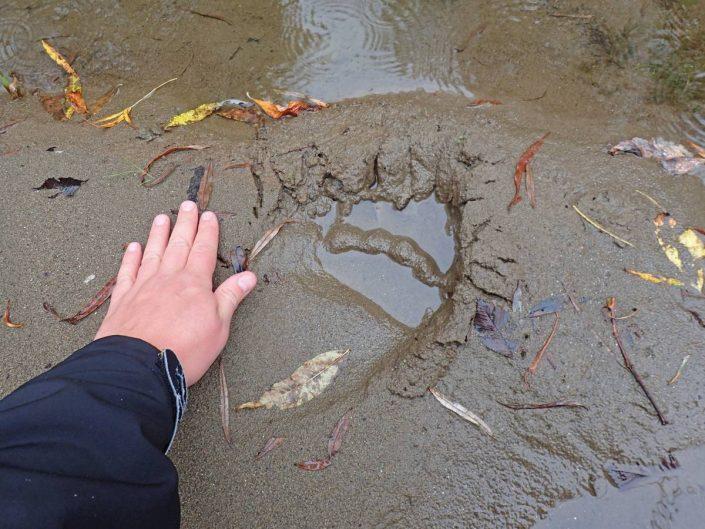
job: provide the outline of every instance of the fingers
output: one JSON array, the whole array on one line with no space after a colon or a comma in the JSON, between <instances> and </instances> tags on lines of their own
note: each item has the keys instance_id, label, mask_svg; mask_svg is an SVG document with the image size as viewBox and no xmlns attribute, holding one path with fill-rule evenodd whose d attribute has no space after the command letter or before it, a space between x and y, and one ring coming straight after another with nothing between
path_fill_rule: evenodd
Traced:
<instances>
[{"instance_id":1,"label":"fingers","mask_svg":"<svg viewBox=\"0 0 705 529\"><path fill-rule=\"evenodd\" d=\"M111 297L110 307L108 313L117 305L122 297L132 286L136 280L142 257L141 246L138 242L133 242L128 245L124 254Z\"/></svg>"},{"instance_id":2,"label":"fingers","mask_svg":"<svg viewBox=\"0 0 705 529\"><path fill-rule=\"evenodd\" d=\"M186 265L197 230L198 224L198 210L196 204L191 201L185 201L181 205L175 226L173 230L162 259L160 269L165 272L172 272L183 269Z\"/></svg>"},{"instance_id":3,"label":"fingers","mask_svg":"<svg viewBox=\"0 0 705 529\"><path fill-rule=\"evenodd\" d=\"M257 282L256 276L251 272L247 271L231 276L216 289L215 294L218 306L218 311L222 319L229 323L237 307L241 302L254 288Z\"/></svg>"},{"instance_id":4,"label":"fingers","mask_svg":"<svg viewBox=\"0 0 705 529\"><path fill-rule=\"evenodd\" d=\"M137 281L142 281L153 275L158 270L169 238L170 220L167 215L162 214L155 217L153 222L148 239L143 252L141 264L137 277Z\"/></svg>"},{"instance_id":5,"label":"fingers","mask_svg":"<svg viewBox=\"0 0 705 529\"><path fill-rule=\"evenodd\" d=\"M217 217L213 212L207 211L201 215L196 236L188 258L186 267L194 273L211 280L216 265L217 255L219 227Z\"/></svg>"}]
</instances>

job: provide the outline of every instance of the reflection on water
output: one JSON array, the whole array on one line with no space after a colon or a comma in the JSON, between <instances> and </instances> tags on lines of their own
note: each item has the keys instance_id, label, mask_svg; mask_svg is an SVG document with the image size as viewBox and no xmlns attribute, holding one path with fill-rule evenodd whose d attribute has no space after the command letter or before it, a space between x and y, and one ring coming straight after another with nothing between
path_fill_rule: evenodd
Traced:
<instances>
[{"instance_id":1,"label":"reflection on water","mask_svg":"<svg viewBox=\"0 0 705 529\"><path fill-rule=\"evenodd\" d=\"M308 93L329 101L372 94L389 93L419 90L453 92L472 96L458 70L450 33L453 3L445 1L415 0L390 2L381 0L295 0L284 5L284 43L288 57L286 63L269 71L269 82L275 86Z\"/></svg>"},{"instance_id":2,"label":"reflection on water","mask_svg":"<svg viewBox=\"0 0 705 529\"><path fill-rule=\"evenodd\" d=\"M420 202L412 202L402 211L396 210L391 204L382 202L363 202L354 206L348 216L339 215L335 208L326 216L317 220L324 230L324 238L318 249L318 256L324 270L341 282L369 299L398 321L413 328L421 322L425 314L438 308L442 301L440 290L446 283L445 274L454 260L454 239L450 230L445 206L430 197Z\"/></svg>"},{"instance_id":3,"label":"reflection on water","mask_svg":"<svg viewBox=\"0 0 705 529\"><path fill-rule=\"evenodd\" d=\"M535 525L533 529L596 529L600 528L639 529L691 529L705 526L705 461L703 448L698 448L676 455L681 467L670 471L650 470L645 477L635 480L633 484L619 490L611 486L601 497L584 497L573 500L559 506L551 512L548 518Z\"/></svg>"}]
</instances>

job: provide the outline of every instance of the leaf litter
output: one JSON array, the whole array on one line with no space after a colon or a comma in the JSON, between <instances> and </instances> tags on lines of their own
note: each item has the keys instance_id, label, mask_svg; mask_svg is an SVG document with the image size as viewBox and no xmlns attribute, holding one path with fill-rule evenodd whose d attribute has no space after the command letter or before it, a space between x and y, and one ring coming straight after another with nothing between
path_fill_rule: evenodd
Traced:
<instances>
[{"instance_id":1,"label":"leaf litter","mask_svg":"<svg viewBox=\"0 0 705 529\"><path fill-rule=\"evenodd\" d=\"M46 41L42 39L41 43L45 51L53 61L65 71L68 76L67 86L64 91L63 110L64 118L68 120L71 119L75 112L85 115L89 115L89 112L83 96L83 89L81 79L75 70L59 51Z\"/></svg>"},{"instance_id":2,"label":"leaf litter","mask_svg":"<svg viewBox=\"0 0 705 529\"><path fill-rule=\"evenodd\" d=\"M491 428L478 416L460 404L452 401L434 387L430 387L429 390L432 394L441 404L443 406L467 421L475 425L484 433L491 437L494 437Z\"/></svg>"},{"instance_id":3,"label":"leaf litter","mask_svg":"<svg viewBox=\"0 0 705 529\"><path fill-rule=\"evenodd\" d=\"M73 315L68 317L63 317L47 302L43 302L43 308L57 319L60 321L75 325L82 320L100 308L110 297L116 282L117 276L112 276L106 283L86 305L86 306Z\"/></svg>"},{"instance_id":4,"label":"leaf litter","mask_svg":"<svg viewBox=\"0 0 705 529\"><path fill-rule=\"evenodd\" d=\"M319 471L325 469L332 463L332 459L337 455L341 447L343 439L350 425L351 419L350 414L352 410L348 410L338 421L329 435L328 444L327 442L328 455L321 459L313 459L296 463L297 467L303 470L312 471Z\"/></svg>"},{"instance_id":5,"label":"leaf litter","mask_svg":"<svg viewBox=\"0 0 705 529\"><path fill-rule=\"evenodd\" d=\"M687 354L683 359L677 371L672 378L668 380L667 384L672 385L676 383L681 377L685 367L689 360L691 355Z\"/></svg>"},{"instance_id":6,"label":"leaf litter","mask_svg":"<svg viewBox=\"0 0 705 529\"><path fill-rule=\"evenodd\" d=\"M589 217L585 214L574 204L573 209L586 221L594 227L600 231L608 235L619 242L630 247L635 247L632 243L616 235L607 229L599 223Z\"/></svg>"},{"instance_id":7,"label":"leaf litter","mask_svg":"<svg viewBox=\"0 0 705 529\"><path fill-rule=\"evenodd\" d=\"M5 75L0 71L0 83L3 87L8 93L11 100L19 99L23 97L23 93L19 83L18 79L15 75L11 73L9 77Z\"/></svg>"},{"instance_id":8,"label":"leaf litter","mask_svg":"<svg viewBox=\"0 0 705 529\"><path fill-rule=\"evenodd\" d=\"M264 235L256 242L250 253L249 258L250 262L263 250L280 231L286 224L295 223L296 221L292 219L286 219L274 227L266 231Z\"/></svg>"},{"instance_id":9,"label":"leaf litter","mask_svg":"<svg viewBox=\"0 0 705 529\"><path fill-rule=\"evenodd\" d=\"M18 329L24 327L24 323L13 322L10 315L11 303L8 298L6 305L2 318L2 322L5 326L9 328Z\"/></svg>"},{"instance_id":10,"label":"leaf litter","mask_svg":"<svg viewBox=\"0 0 705 529\"><path fill-rule=\"evenodd\" d=\"M705 166L705 159L701 157L693 155L687 148L682 145L659 138L648 140L636 137L630 140L626 140L618 143L609 150L609 154L614 155L624 153L630 153L646 159L654 159L660 162L663 168L670 174L676 176L687 174L699 168Z\"/></svg>"},{"instance_id":11,"label":"leaf litter","mask_svg":"<svg viewBox=\"0 0 705 529\"><path fill-rule=\"evenodd\" d=\"M282 410L294 408L299 406L319 395L327 388L337 375L339 368L339 364L350 351L350 349L344 350L333 350L322 353L307 361L293 372L291 376L275 384L256 401L247 402L238 406L236 410L277 407Z\"/></svg>"},{"instance_id":12,"label":"leaf litter","mask_svg":"<svg viewBox=\"0 0 705 529\"><path fill-rule=\"evenodd\" d=\"M259 115L254 107L254 103L242 101L237 99L231 98L222 101L202 104L193 109L184 112L174 116L164 125L164 129L168 130L179 126L183 126L201 121L214 114L229 119L251 123L257 123L259 120Z\"/></svg>"},{"instance_id":13,"label":"leaf litter","mask_svg":"<svg viewBox=\"0 0 705 529\"><path fill-rule=\"evenodd\" d=\"M176 152L195 150L203 150L208 148L211 146L203 145L187 145L185 146L177 146L171 147L156 155L147 163L139 177L145 187L152 187L158 183L162 182L166 179L162 177L157 177L150 181L145 182L145 177L150 173L150 169L155 162Z\"/></svg>"},{"instance_id":14,"label":"leaf litter","mask_svg":"<svg viewBox=\"0 0 705 529\"><path fill-rule=\"evenodd\" d=\"M523 378L525 385L529 385L530 376L535 375L541 360L546 352L557 331L560 317L560 313L556 311L554 322L551 331L544 342L541 348L537 352L530 365L525 372Z\"/></svg>"},{"instance_id":15,"label":"leaf litter","mask_svg":"<svg viewBox=\"0 0 705 529\"><path fill-rule=\"evenodd\" d=\"M640 278L643 280L656 284L664 283L671 286L680 287L684 286L683 282L675 278L667 277L639 271L631 269L625 269L625 272Z\"/></svg>"},{"instance_id":16,"label":"leaf litter","mask_svg":"<svg viewBox=\"0 0 705 529\"><path fill-rule=\"evenodd\" d=\"M289 101L286 106L282 106L267 100L252 98L247 92L247 97L253 101L265 114L274 119L280 119L286 116L297 117L302 111L314 111L328 107L328 103L312 98L305 98Z\"/></svg>"},{"instance_id":17,"label":"leaf litter","mask_svg":"<svg viewBox=\"0 0 705 529\"><path fill-rule=\"evenodd\" d=\"M177 80L179 78L173 78L162 83L154 88L144 96L131 105L118 112L99 119L93 122L93 124L100 128L111 128L123 122L127 123L128 125L133 126L133 123L131 115L132 110L139 104L149 98L158 90L168 84Z\"/></svg>"}]
</instances>

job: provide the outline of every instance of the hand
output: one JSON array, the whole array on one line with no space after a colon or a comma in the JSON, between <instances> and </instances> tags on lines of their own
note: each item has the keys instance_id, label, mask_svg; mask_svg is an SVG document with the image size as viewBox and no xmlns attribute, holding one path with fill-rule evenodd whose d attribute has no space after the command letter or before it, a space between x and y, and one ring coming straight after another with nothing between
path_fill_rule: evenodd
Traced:
<instances>
[{"instance_id":1,"label":"hand","mask_svg":"<svg viewBox=\"0 0 705 529\"><path fill-rule=\"evenodd\" d=\"M256 285L256 276L250 271L231 276L213 292L212 276L216 265L219 225L215 214L207 211L202 214L199 224L197 205L193 202L187 201L182 203L174 229L170 237L170 218L163 214L155 218L143 253L138 242L131 242L125 251L107 314L98 331L96 339L112 335L122 335L142 339L158 349L171 349L179 359L189 386L198 381L218 356L228 340L231 319L238 305Z\"/></svg>"}]
</instances>

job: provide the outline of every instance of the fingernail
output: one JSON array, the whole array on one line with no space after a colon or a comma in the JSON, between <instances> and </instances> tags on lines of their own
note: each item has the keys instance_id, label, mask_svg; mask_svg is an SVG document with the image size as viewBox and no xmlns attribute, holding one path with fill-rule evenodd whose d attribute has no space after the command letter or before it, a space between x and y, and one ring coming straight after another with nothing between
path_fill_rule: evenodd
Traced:
<instances>
[{"instance_id":1,"label":"fingernail","mask_svg":"<svg viewBox=\"0 0 705 529\"><path fill-rule=\"evenodd\" d=\"M237 279L237 285L245 294L249 294L249 293L255 286L257 282L256 276L250 272L244 272L239 275Z\"/></svg>"},{"instance_id":2,"label":"fingernail","mask_svg":"<svg viewBox=\"0 0 705 529\"><path fill-rule=\"evenodd\" d=\"M133 253L138 251L140 246L141 245L137 242L131 242L127 247L126 252L129 253Z\"/></svg>"},{"instance_id":3,"label":"fingernail","mask_svg":"<svg viewBox=\"0 0 705 529\"><path fill-rule=\"evenodd\" d=\"M201 219L205 221L210 221L215 220L216 217L214 213L210 211L206 211L202 214Z\"/></svg>"},{"instance_id":4,"label":"fingernail","mask_svg":"<svg viewBox=\"0 0 705 529\"><path fill-rule=\"evenodd\" d=\"M165 225L169 220L168 216L164 214L161 214L154 218L154 225L159 226Z\"/></svg>"},{"instance_id":5,"label":"fingernail","mask_svg":"<svg viewBox=\"0 0 705 529\"><path fill-rule=\"evenodd\" d=\"M196 206L196 204L192 201L187 201L189 200L185 201L181 204L181 210L186 211L192 211Z\"/></svg>"}]
</instances>

